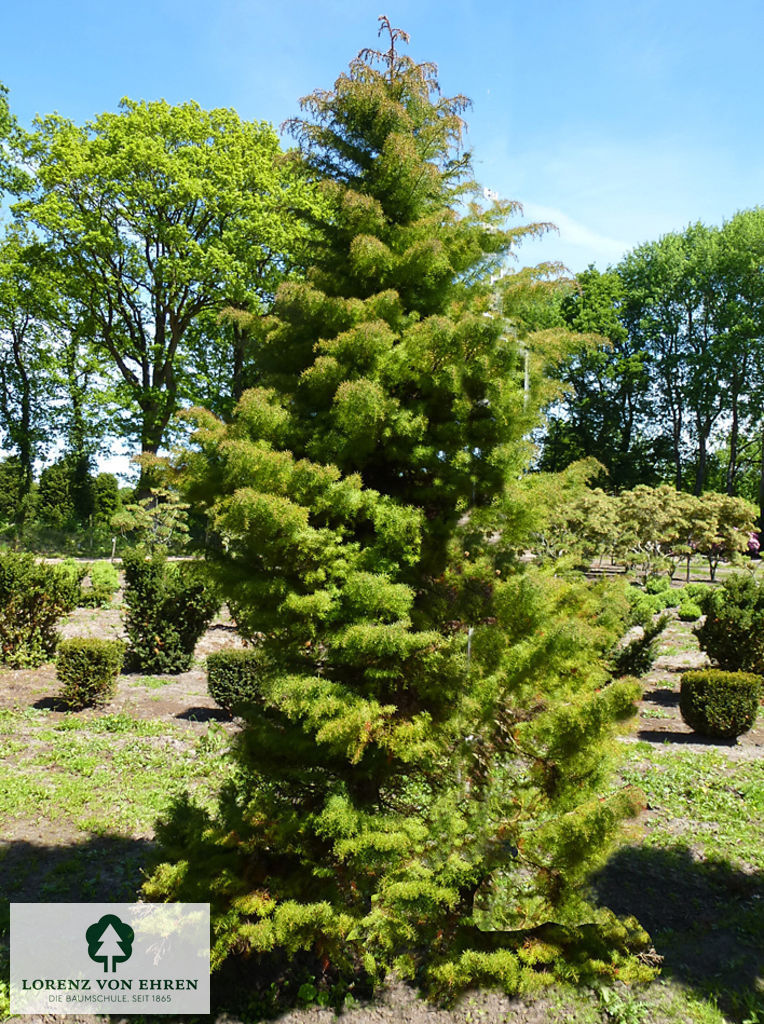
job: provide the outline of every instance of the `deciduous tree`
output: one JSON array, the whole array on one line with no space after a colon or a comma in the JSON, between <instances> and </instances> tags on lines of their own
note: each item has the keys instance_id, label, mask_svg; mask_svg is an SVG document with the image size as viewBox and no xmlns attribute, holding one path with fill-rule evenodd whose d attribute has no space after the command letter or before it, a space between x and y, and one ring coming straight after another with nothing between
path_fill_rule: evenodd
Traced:
<instances>
[{"instance_id":1,"label":"deciduous tree","mask_svg":"<svg viewBox=\"0 0 764 1024\"><path fill-rule=\"evenodd\" d=\"M29 220L54 246L64 268L70 297L79 309L79 321L118 375L123 412L136 409L137 416L123 416L125 431L138 437L142 453L156 453L163 441L169 421L188 392L187 341L191 327L203 315L237 302L255 313L268 304L298 238L289 212L304 199L305 185L283 164L275 131L265 123L242 122L233 110L204 111L196 103L137 102L125 99L117 113L105 113L81 127L55 114L39 119L20 144L21 155L34 170L34 192L14 207L18 217Z\"/></svg>"}]
</instances>

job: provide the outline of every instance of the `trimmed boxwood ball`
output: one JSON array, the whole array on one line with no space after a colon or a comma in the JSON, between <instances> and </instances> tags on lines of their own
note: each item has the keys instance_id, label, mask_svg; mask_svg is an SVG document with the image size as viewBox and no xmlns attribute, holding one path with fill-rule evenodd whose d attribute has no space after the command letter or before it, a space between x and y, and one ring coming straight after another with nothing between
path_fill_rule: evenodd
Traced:
<instances>
[{"instance_id":1,"label":"trimmed boxwood ball","mask_svg":"<svg viewBox=\"0 0 764 1024\"><path fill-rule=\"evenodd\" d=\"M221 707L230 712L245 703L250 702L255 698L254 687L262 660L261 652L252 648L224 650L210 654L207 658L207 677L208 693Z\"/></svg>"},{"instance_id":2,"label":"trimmed boxwood ball","mask_svg":"<svg viewBox=\"0 0 764 1024\"><path fill-rule=\"evenodd\" d=\"M685 722L695 731L704 736L729 739L737 737L751 729L756 720L761 696L762 678L756 674L741 672L729 672L716 669L686 672L681 677L680 700L680 711Z\"/></svg>"},{"instance_id":3,"label":"trimmed boxwood ball","mask_svg":"<svg viewBox=\"0 0 764 1024\"><path fill-rule=\"evenodd\" d=\"M123 641L91 638L74 638L60 642L57 653L57 678L64 684L59 697L73 710L107 703L116 693L116 681L123 666L125 647Z\"/></svg>"}]
</instances>

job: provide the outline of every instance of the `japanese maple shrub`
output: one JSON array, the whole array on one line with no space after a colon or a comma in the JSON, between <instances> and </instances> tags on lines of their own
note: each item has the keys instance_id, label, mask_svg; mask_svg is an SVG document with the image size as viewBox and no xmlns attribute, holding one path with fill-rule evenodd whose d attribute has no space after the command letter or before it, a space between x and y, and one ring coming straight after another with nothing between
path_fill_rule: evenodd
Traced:
<instances>
[{"instance_id":1,"label":"japanese maple shrub","mask_svg":"<svg viewBox=\"0 0 764 1024\"><path fill-rule=\"evenodd\" d=\"M511 991L531 988L558 971L571 978L640 973L627 949L645 933L588 904L581 885L608 848L636 799L626 791L604 798L611 739L639 691L633 682L610 683L601 661L622 623L607 618L601 598L586 588L525 567L512 554L525 513L516 486L510 503L505 492L522 468L534 394L523 388L523 363L509 323L492 311L489 278L525 229L509 230L510 203L476 204L468 156L460 148L464 100L440 95L433 65L418 65L397 50L402 34L391 29L389 51L361 53L332 89L303 99L306 118L293 123L305 171L323 182L324 209L318 220L314 263L306 278L280 287L270 328L257 346L260 387L244 394L230 426L199 412L198 451L186 456L187 500L207 508L218 548L210 566L245 635L261 637L267 667L257 673L238 750L239 771L213 818L186 805L159 830L166 857L144 889L151 899L211 901L214 966L236 953L253 959L253 976L291 962L312 965L316 986L359 971L377 979L393 966L428 990L448 993L474 982L496 983Z\"/></svg>"}]
</instances>

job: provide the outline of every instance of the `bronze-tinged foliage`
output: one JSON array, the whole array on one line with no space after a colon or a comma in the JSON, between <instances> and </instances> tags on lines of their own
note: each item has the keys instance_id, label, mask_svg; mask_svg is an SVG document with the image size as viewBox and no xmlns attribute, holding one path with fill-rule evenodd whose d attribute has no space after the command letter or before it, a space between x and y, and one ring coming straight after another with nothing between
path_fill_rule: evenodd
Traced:
<instances>
[{"instance_id":1,"label":"bronze-tinged foliage","mask_svg":"<svg viewBox=\"0 0 764 1024\"><path fill-rule=\"evenodd\" d=\"M621 819L636 809L630 793L601 800L613 734L632 711L639 686L628 680L612 683L602 660L622 625L608 590L564 581L519 561L527 498L516 484L527 454L523 437L535 420L535 381L527 387L515 326L494 310L490 277L527 229L507 226L513 204L479 205L461 143L463 99L440 95L432 65L418 65L398 51L399 36L391 29L391 51L359 56L333 86L302 101L306 118L294 123L304 167L325 185L326 215L312 225L320 240L306 282L291 281L277 293L274 317L258 351L259 387L244 395L229 426L200 412L197 450L184 457L188 499L208 510L214 549L208 564L244 635L263 646L264 668L253 676L236 781L224 794L214 818L184 806L160 828L165 860L145 886L148 898L211 901L214 965L241 954L262 969L303 950L315 959L318 985L359 972L377 980L392 968L443 995L480 980L515 991L533 988L555 973L574 978L640 974L627 949L647 936L588 905L581 884L615 839Z\"/></svg>"}]
</instances>

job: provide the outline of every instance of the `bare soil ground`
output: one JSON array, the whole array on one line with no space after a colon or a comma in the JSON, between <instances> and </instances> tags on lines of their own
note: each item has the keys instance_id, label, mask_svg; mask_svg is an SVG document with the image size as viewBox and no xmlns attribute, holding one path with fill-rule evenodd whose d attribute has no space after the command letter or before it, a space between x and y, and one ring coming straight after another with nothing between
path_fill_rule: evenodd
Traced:
<instances>
[{"instance_id":1,"label":"bare soil ground","mask_svg":"<svg viewBox=\"0 0 764 1024\"><path fill-rule=\"evenodd\" d=\"M126 713L136 718L165 720L193 726L204 726L211 721L219 721L232 730L236 728L229 714L217 706L207 693L204 660L208 654L226 648L243 647L242 642L228 616L224 615L213 622L196 647L192 670L177 675L149 677L133 674L120 675L115 698L100 710L101 714ZM35 707L50 710L56 717L73 714L59 706L56 697L59 688L53 663L34 669L13 670L0 668L0 708L16 708ZM79 608L66 617L60 630L62 638L77 637L124 638L120 609L116 608L96 609ZM78 714L88 716L94 712L84 711Z\"/></svg>"}]
</instances>

